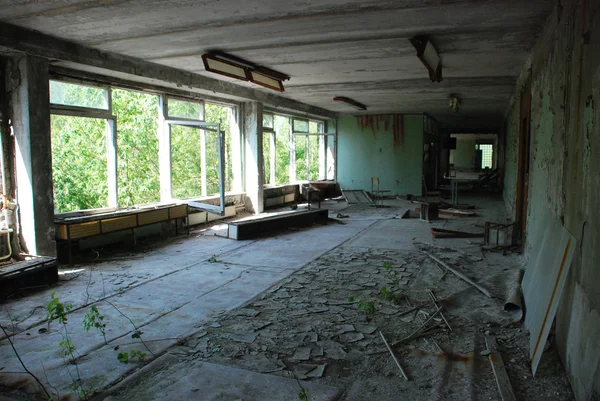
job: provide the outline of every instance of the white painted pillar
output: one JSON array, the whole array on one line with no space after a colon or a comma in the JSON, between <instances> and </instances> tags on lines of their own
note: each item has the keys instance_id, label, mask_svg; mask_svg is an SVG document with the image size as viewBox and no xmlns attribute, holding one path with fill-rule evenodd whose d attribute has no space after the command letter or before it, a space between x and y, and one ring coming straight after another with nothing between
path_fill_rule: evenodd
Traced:
<instances>
[{"instance_id":1,"label":"white painted pillar","mask_svg":"<svg viewBox=\"0 0 600 401\"><path fill-rule=\"evenodd\" d=\"M159 121L158 126L159 148L159 163L160 185L160 198L161 202L170 202L172 199L172 177L171 154L171 143L170 130L169 126L166 122L166 102L165 95L159 96Z\"/></svg>"},{"instance_id":2,"label":"white painted pillar","mask_svg":"<svg viewBox=\"0 0 600 401\"><path fill-rule=\"evenodd\" d=\"M242 156L242 139L240 126L241 124L240 109L235 108L231 110L229 117L231 134L231 159L233 179L231 190L235 192L243 192Z\"/></svg>"},{"instance_id":3,"label":"white painted pillar","mask_svg":"<svg viewBox=\"0 0 600 401\"><path fill-rule=\"evenodd\" d=\"M21 231L26 253L56 257L51 146L48 60L31 56L22 56L15 60L14 70L18 70L19 81L16 89L11 92L10 100L13 113L11 117L12 127L15 139L15 167Z\"/></svg>"},{"instance_id":4,"label":"white painted pillar","mask_svg":"<svg viewBox=\"0 0 600 401\"><path fill-rule=\"evenodd\" d=\"M289 175L289 182L292 183L296 182L296 160L295 141L295 137L293 133L292 119L289 117L289 127L290 125L289 134L289 150L290 154Z\"/></svg>"},{"instance_id":5,"label":"white painted pillar","mask_svg":"<svg viewBox=\"0 0 600 401\"><path fill-rule=\"evenodd\" d=\"M269 136L270 142L270 178L269 182L272 186L276 184L276 134L275 132L271 132Z\"/></svg>"},{"instance_id":6,"label":"white painted pillar","mask_svg":"<svg viewBox=\"0 0 600 401\"><path fill-rule=\"evenodd\" d=\"M263 196L264 192L263 153L263 134L262 130L263 110L263 104L256 102L244 102L242 106L244 149L244 168L246 203L246 208L256 214L261 213L264 209Z\"/></svg>"},{"instance_id":7,"label":"white painted pillar","mask_svg":"<svg viewBox=\"0 0 600 401\"><path fill-rule=\"evenodd\" d=\"M107 157L108 188L108 207L118 207L118 190L117 143L117 137L116 120L108 119L106 121L106 129Z\"/></svg>"},{"instance_id":8,"label":"white painted pillar","mask_svg":"<svg viewBox=\"0 0 600 401\"><path fill-rule=\"evenodd\" d=\"M328 137L323 135L318 137L319 143L319 179L325 179L327 174L327 157L326 146Z\"/></svg>"},{"instance_id":9,"label":"white painted pillar","mask_svg":"<svg viewBox=\"0 0 600 401\"><path fill-rule=\"evenodd\" d=\"M207 189L207 161L206 163L207 158L206 139L206 131L202 129L200 131L200 137L201 159L201 190L202 196L208 196ZM215 134L218 135L220 134Z\"/></svg>"}]
</instances>

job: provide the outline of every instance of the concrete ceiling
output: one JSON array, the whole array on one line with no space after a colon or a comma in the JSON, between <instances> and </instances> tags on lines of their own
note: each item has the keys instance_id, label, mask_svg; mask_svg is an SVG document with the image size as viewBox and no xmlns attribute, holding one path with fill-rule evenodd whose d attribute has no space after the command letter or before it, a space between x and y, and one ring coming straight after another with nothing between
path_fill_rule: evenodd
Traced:
<instances>
[{"instance_id":1,"label":"concrete ceiling","mask_svg":"<svg viewBox=\"0 0 600 401\"><path fill-rule=\"evenodd\" d=\"M252 85L205 72L200 56L208 50L217 49L282 72L291 76L283 96L334 111L354 113L347 105L331 101L334 96L347 96L367 105L369 112L426 112L454 127L490 129L499 127L519 73L552 6L551 0L298 0L294 1L268 0L44 0L0 0L1 20L96 48L122 54L245 85ZM428 34L441 55L444 80L440 83L431 83L424 67L407 39L418 34ZM447 108L447 97L451 92L461 97L462 111L454 113Z\"/></svg>"}]
</instances>

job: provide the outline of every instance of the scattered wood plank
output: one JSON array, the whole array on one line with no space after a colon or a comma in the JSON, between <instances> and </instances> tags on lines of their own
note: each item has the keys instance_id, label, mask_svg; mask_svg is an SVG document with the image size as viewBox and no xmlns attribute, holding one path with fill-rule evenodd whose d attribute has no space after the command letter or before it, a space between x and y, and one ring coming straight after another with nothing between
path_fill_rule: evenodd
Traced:
<instances>
[{"instance_id":1,"label":"scattered wood plank","mask_svg":"<svg viewBox=\"0 0 600 401\"><path fill-rule=\"evenodd\" d=\"M516 399L509 379L507 374L501 354L498 350L497 343L495 337L490 335L485 335L485 340L487 348L490 351L489 358L500 394L503 401L516 401Z\"/></svg>"},{"instance_id":2,"label":"scattered wood plank","mask_svg":"<svg viewBox=\"0 0 600 401\"><path fill-rule=\"evenodd\" d=\"M482 287L466 276L457 270L452 268L437 258L429 254L430 253L422 252L427 256L463 280L471 285L490 298L493 298L492 294L486 289Z\"/></svg>"},{"instance_id":3,"label":"scattered wood plank","mask_svg":"<svg viewBox=\"0 0 600 401\"><path fill-rule=\"evenodd\" d=\"M468 212L460 210L454 209L440 209L438 212L439 215L445 215L459 217L474 217L478 215L474 212ZM417 208L416 207L415 212L420 213L421 208Z\"/></svg>"},{"instance_id":4,"label":"scattered wood plank","mask_svg":"<svg viewBox=\"0 0 600 401\"><path fill-rule=\"evenodd\" d=\"M392 349L389 345L382 332L380 330L379 333L385 345L399 369L402 375L405 379L405 380L409 381L408 377L399 362Z\"/></svg>"},{"instance_id":5,"label":"scattered wood plank","mask_svg":"<svg viewBox=\"0 0 600 401\"><path fill-rule=\"evenodd\" d=\"M484 238L485 234L483 233L471 233L453 230L442 229L438 228L433 228L433 226L430 230L434 238Z\"/></svg>"},{"instance_id":6,"label":"scattered wood plank","mask_svg":"<svg viewBox=\"0 0 600 401\"><path fill-rule=\"evenodd\" d=\"M442 311L443 308L442 307L439 303L439 299L435 295L432 290L427 291L429 292L430 297L436 306L439 311L440 309L440 315L444 321L449 330L452 331L452 329L444 315Z\"/></svg>"}]
</instances>

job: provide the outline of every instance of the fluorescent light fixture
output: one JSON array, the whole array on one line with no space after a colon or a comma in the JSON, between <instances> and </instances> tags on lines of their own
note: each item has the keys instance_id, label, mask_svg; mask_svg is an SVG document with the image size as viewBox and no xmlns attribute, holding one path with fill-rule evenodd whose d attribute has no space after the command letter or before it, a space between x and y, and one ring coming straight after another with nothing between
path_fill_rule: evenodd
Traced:
<instances>
[{"instance_id":1,"label":"fluorescent light fixture","mask_svg":"<svg viewBox=\"0 0 600 401\"><path fill-rule=\"evenodd\" d=\"M247 81L249 80L245 68L230 61L224 60L220 58L213 54L204 54L202 57L204 64L205 68L207 71L242 80Z\"/></svg>"},{"instance_id":2,"label":"fluorescent light fixture","mask_svg":"<svg viewBox=\"0 0 600 401\"><path fill-rule=\"evenodd\" d=\"M251 82L255 83L262 86L278 91L282 92L284 91L283 82L280 80L271 77L263 73L256 70L250 70L250 78Z\"/></svg>"},{"instance_id":3,"label":"fluorescent light fixture","mask_svg":"<svg viewBox=\"0 0 600 401\"><path fill-rule=\"evenodd\" d=\"M441 59L437 51L429 39L424 36L417 36L410 39L410 41L417 51L417 56L428 70L430 78L432 82L440 82L443 80L442 73L442 66Z\"/></svg>"},{"instance_id":4,"label":"fluorescent light fixture","mask_svg":"<svg viewBox=\"0 0 600 401\"><path fill-rule=\"evenodd\" d=\"M333 98L334 101L340 101L345 103L358 109L359 110L363 110L361 111L367 110L367 106L352 99L346 97L338 96Z\"/></svg>"},{"instance_id":5,"label":"fluorescent light fixture","mask_svg":"<svg viewBox=\"0 0 600 401\"><path fill-rule=\"evenodd\" d=\"M258 66L237 57L216 51L202 55L205 68L207 71L242 80L249 81L267 88L282 92L284 92L283 81L291 78L286 75L270 69Z\"/></svg>"}]
</instances>

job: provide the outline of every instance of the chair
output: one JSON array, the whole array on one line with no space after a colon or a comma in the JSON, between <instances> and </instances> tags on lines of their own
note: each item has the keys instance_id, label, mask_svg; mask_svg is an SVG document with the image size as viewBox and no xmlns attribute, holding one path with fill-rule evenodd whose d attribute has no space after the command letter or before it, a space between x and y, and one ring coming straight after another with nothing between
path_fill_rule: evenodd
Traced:
<instances>
[{"instance_id":1,"label":"chair","mask_svg":"<svg viewBox=\"0 0 600 401\"><path fill-rule=\"evenodd\" d=\"M381 190L380 187L380 181L378 177L371 177L371 196L374 198L376 207L381 206L383 206L383 202L384 198L382 197L387 193L392 191L389 190ZM378 204L378 199L382 202Z\"/></svg>"}]
</instances>

